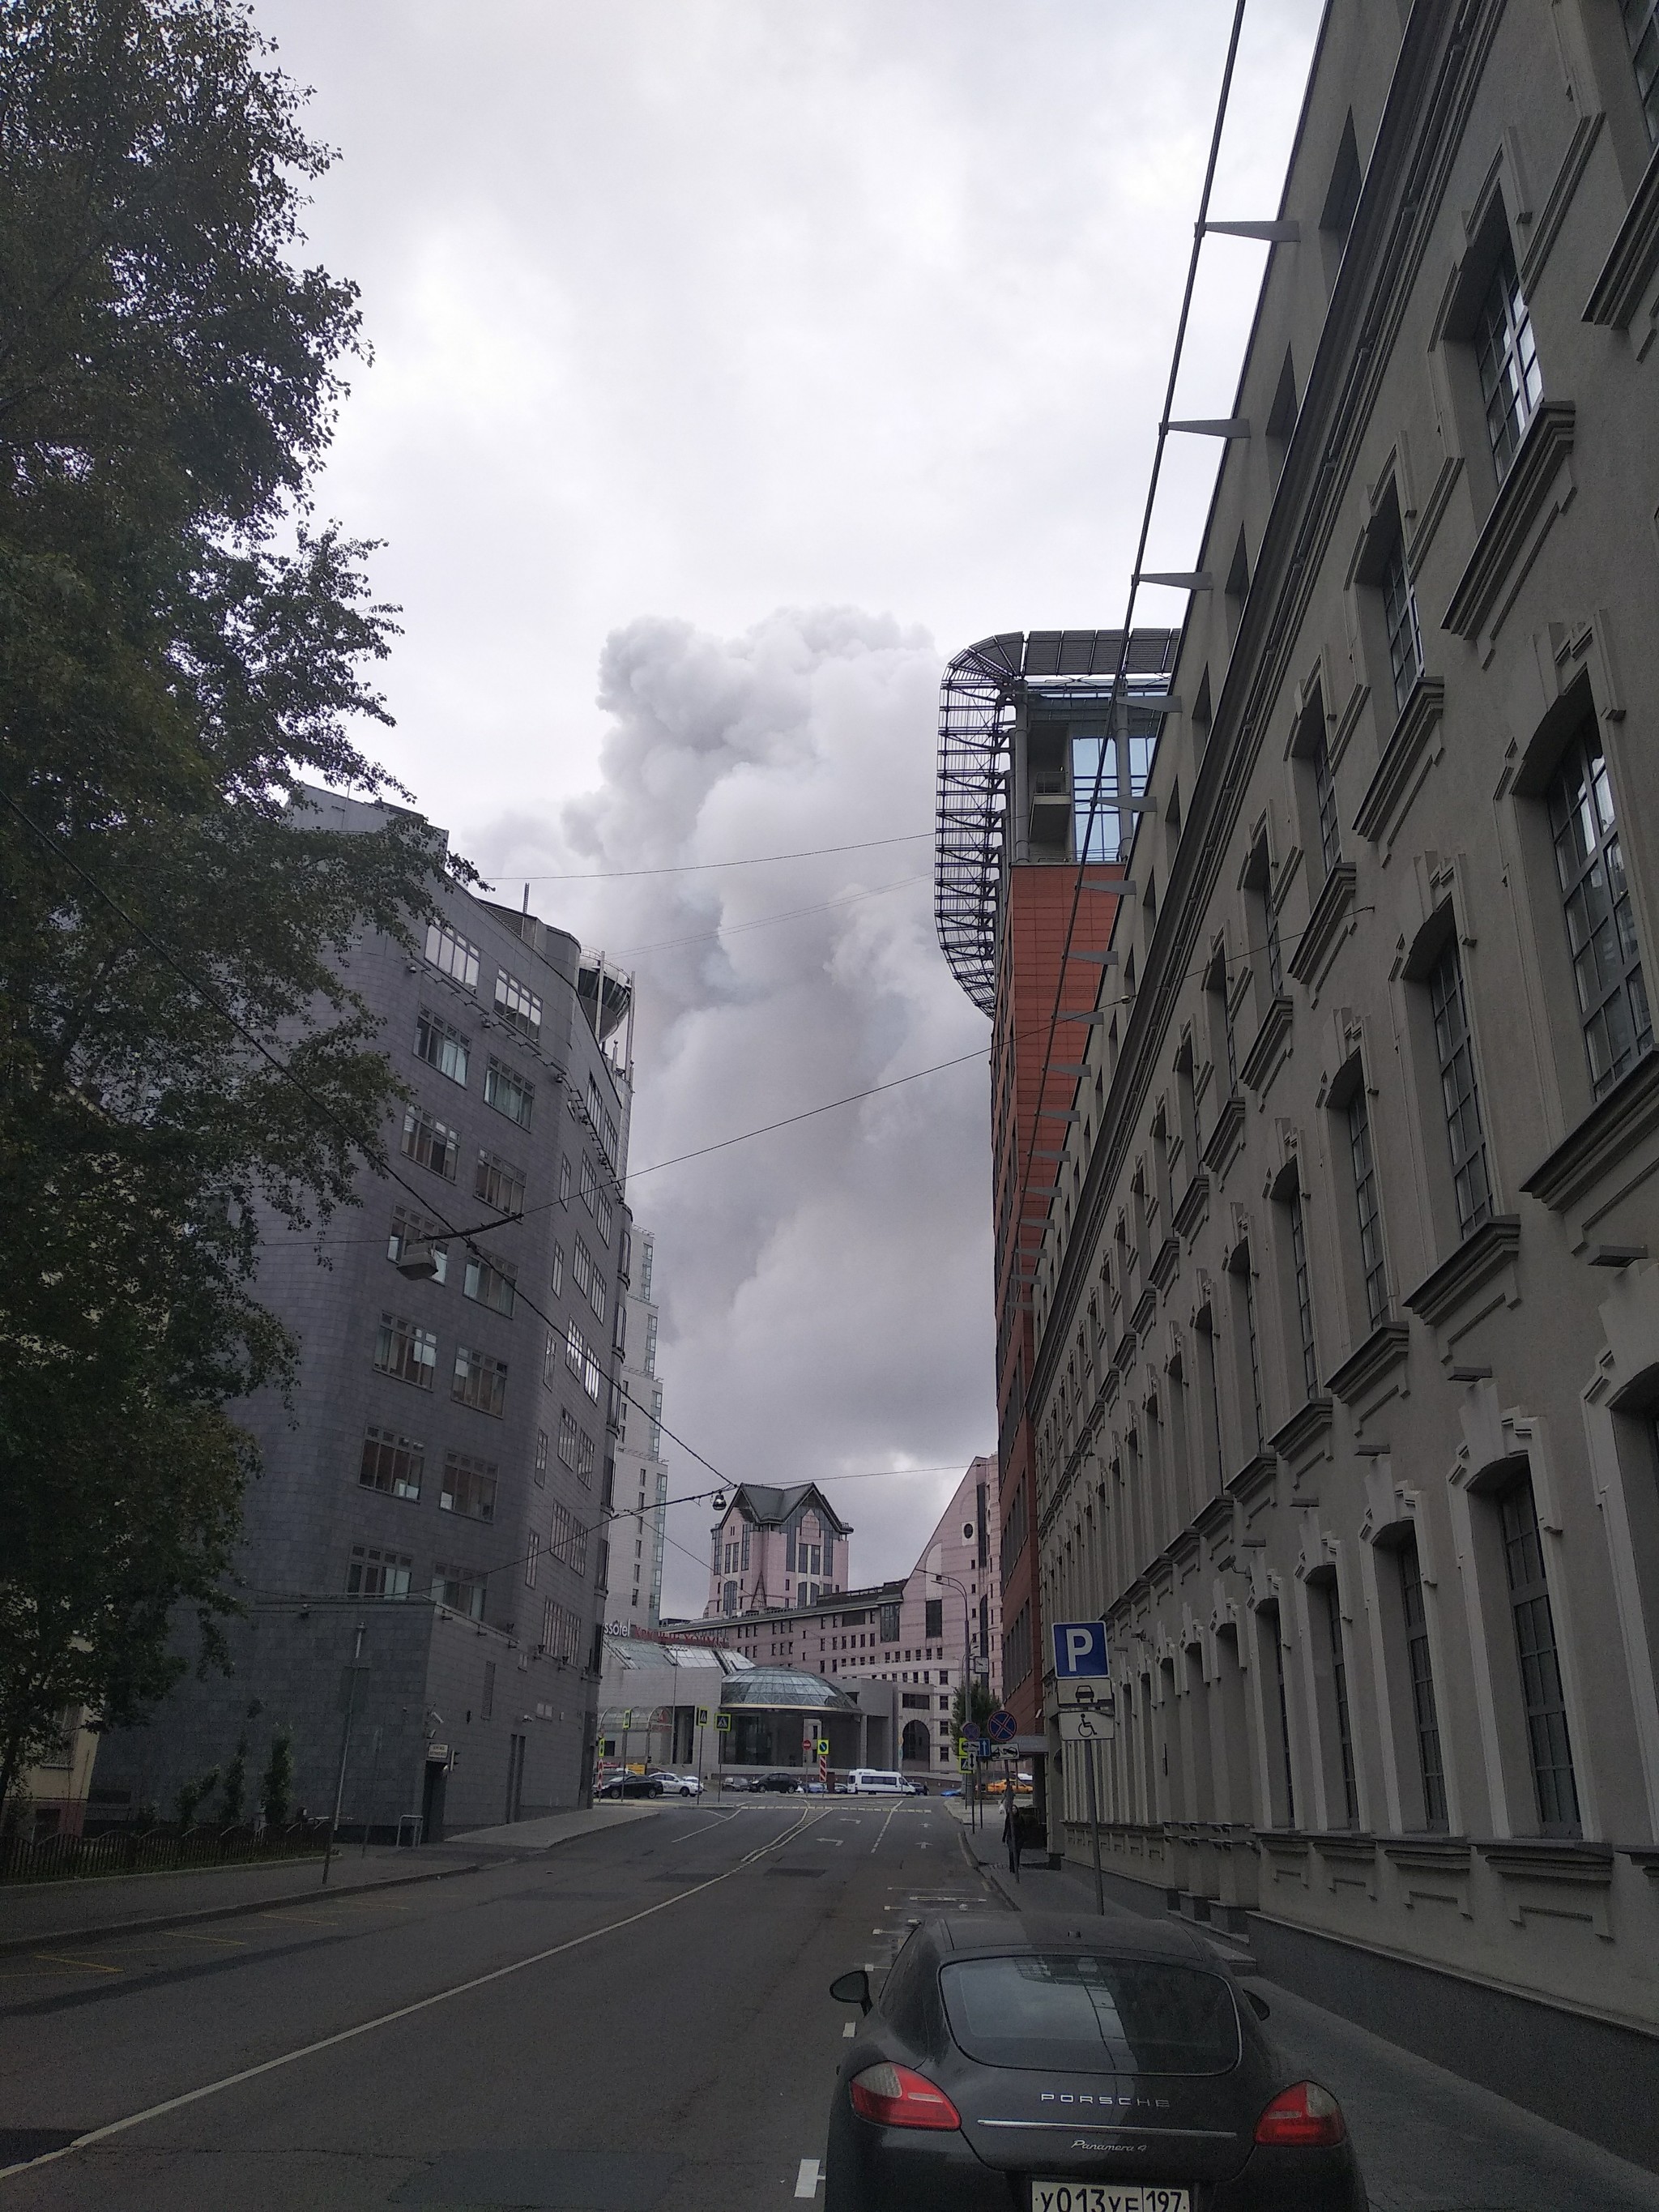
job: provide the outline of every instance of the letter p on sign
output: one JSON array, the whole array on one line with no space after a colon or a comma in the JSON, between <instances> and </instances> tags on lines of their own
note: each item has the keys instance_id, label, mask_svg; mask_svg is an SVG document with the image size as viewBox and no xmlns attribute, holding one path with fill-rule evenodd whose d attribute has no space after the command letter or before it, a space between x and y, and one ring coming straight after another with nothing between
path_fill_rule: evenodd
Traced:
<instances>
[{"instance_id":1,"label":"letter p on sign","mask_svg":"<svg viewBox=\"0 0 1659 2212\"><path fill-rule=\"evenodd\" d=\"M1063 1680L1106 1676L1109 1672L1104 1622L1098 1620L1079 1623L1054 1623L1053 1628L1056 1677Z\"/></svg>"}]
</instances>

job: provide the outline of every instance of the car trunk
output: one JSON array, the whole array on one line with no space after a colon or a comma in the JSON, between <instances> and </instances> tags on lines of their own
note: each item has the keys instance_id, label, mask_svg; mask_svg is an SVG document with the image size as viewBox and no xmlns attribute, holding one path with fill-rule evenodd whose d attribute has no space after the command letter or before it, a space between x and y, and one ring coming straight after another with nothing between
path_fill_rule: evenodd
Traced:
<instances>
[{"instance_id":1,"label":"car trunk","mask_svg":"<svg viewBox=\"0 0 1659 2212\"><path fill-rule=\"evenodd\" d=\"M1212 2184L1236 2175L1249 2154L1261 2100L1250 2086L1249 2062L1228 2075L1196 2078L1135 2074L1093 2075L951 2067L939 2082L958 2107L967 2138L979 2159L999 2171L1075 2180L1155 2182L1170 2185Z\"/></svg>"}]
</instances>

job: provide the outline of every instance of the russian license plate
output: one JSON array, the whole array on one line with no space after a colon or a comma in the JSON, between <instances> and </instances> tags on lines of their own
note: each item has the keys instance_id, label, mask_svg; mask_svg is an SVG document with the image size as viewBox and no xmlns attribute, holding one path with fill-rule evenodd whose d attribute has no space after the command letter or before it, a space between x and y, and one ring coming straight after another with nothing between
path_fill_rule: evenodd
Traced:
<instances>
[{"instance_id":1,"label":"russian license plate","mask_svg":"<svg viewBox=\"0 0 1659 2212\"><path fill-rule=\"evenodd\" d=\"M1189 2212L1189 2193L1187 2188L1144 2185L1099 2184L1067 2180L1036 2179L1032 2182L1031 2212Z\"/></svg>"}]
</instances>

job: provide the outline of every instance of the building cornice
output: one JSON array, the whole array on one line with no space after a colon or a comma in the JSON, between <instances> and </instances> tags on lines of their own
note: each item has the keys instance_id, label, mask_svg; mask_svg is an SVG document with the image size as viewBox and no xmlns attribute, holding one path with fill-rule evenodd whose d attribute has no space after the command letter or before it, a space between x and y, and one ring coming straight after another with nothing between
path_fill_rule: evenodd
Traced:
<instances>
[{"instance_id":1,"label":"building cornice","mask_svg":"<svg viewBox=\"0 0 1659 2212\"><path fill-rule=\"evenodd\" d=\"M1573 1204L1624 1156L1659 1126L1659 1051L1645 1055L1525 1179L1520 1188L1556 1212Z\"/></svg>"},{"instance_id":2,"label":"building cornice","mask_svg":"<svg viewBox=\"0 0 1659 2212\"><path fill-rule=\"evenodd\" d=\"M1054 1290L1035 1364L1032 1401L1045 1401L1073 1312L1089 1278L1089 1259L1133 1143L1139 1112L1190 973L1201 963L1201 933L1274 703L1289 676L1290 656L1333 537L1421 263L1438 215L1504 0L1468 0L1466 6L1415 7L1407 25L1357 211L1271 509L1167 890Z\"/></svg>"},{"instance_id":3,"label":"building cornice","mask_svg":"<svg viewBox=\"0 0 1659 2212\"><path fill-rule=\"evenodd\" d=\"M1583 322L1627 330L1659 270L1659 147L1656 149L1583 312Z\"/></svg>"}]
</instances>

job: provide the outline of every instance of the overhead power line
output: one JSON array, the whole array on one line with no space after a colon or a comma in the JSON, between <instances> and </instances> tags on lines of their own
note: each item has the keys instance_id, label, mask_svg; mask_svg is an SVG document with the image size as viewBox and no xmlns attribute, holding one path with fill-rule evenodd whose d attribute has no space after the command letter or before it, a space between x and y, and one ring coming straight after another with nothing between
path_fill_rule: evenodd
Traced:
<instances>
[{"instance_id":1,"label":"overhead power line","mask_svg":"<svg viewBox=\"0 0 1659 2212\"><path fill-rule=\"evenodd\" d=\"M505 880L522 881L526 884L630 879L773 864L883 848L907 842L931 842L933 831L927 831L782 853L638 869L573 871L520 876L516 871L502 869L493 872Z\"/></svg>"}]
</instances>

